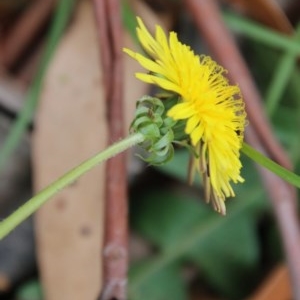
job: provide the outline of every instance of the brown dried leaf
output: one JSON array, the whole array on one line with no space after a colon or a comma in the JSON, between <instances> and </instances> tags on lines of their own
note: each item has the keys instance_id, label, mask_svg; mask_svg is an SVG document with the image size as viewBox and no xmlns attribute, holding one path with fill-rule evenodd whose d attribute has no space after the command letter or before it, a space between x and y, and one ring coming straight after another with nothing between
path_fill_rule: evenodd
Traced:
<instances>
[{"instance_id":1,"label":"brown dried leaf","mask_svg":"<svg viewBox=\"0 0 300 300\"><path fill-rule=\"evenodd\" d=\"M47 74L41 98L41 103L37 113L33 143L33 162L35 191L39 190L58 178L62 174L105 147L107 138L104 97L101 82L99 52L93 12L90 1L81 1L72 25L59 46ZM62 191L42 207L36 214L36 232L39 267L46 299L51 300L80 299L97 299L101 286L101 249L103 230L104 166L100 165L87 173L72 185Z\"/></svg>"},{"instance_id":2,"label":"brown dried leaf","mask_svg":"<svg viewBox=\"0 0 300 300\"><path fill-rule=\"evenodd\" d=\"M292 299L293 297L289 277L288 270L285 265L281 265L274 269L269 276L252 297L249 298L249 300L267 300L271 299L273 300Z\"/></svg>"}]
</instances>

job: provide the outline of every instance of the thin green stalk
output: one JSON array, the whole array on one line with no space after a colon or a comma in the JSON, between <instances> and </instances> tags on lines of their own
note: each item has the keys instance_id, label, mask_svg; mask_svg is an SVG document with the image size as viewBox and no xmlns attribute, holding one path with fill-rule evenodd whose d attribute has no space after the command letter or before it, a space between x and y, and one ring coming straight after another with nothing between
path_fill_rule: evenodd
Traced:
<instances>
[{"instance_id":1,"label":"thin green stalk","mask_svg":"<svg viewBox=\"0 0 300 300\"><path fill-rule=\"evenodd\" d=\"M254 149L249 145L243 142L243 146L241 151L250 158L259 164L266 168L286 181L291 184L299 188L300 188L300 176L299 176L292 172L284 168Z\"/></svg>"},{"instance_id":2,"label":"thin green stalk","mask_svg":"<svg viewBox=\"0 0 300 300\"><path fill-rule=\"evenodd\" d=\"M0 223L0 239L4 238L7 235L17 226L28 217L32 214L51 197L91 169L97 165L118 154L135 145L140 143L144 140L144 136L140 133L136 133L112 145L106 149L80 164L80 165L74 168L44 189L35 196L29 200L23 205L5 219Z\"/></svg>"},{"instance_id":3,"label":"thin green stalk","mask_svg":"<svg viewBox=\"0 0 300 300\"><path fill-rule=\"evenodd\" d=\"M16 121L13 125L0 152L0 171L1 171L10 154L18 144L22 135L30 122L33 114L37 105L44 78L48 65L66 25L70 17L75 0L63 0L57 2L58 6L51 27L48 40L45 51L36 75L34 81L26 95L25 104Z\"/></svg>"},{"instance_id":4,"label":"thin green stalk","mask_svg":"<svg viewBox=\"0 0 300 300\"><path fill-rule=\"evenodd\" d=\"M266 110L269 116L272 116L278 107L279 101L287 85L292 72L295 67L295 63L298 56L294 51L287 51L282 57L277 66L265 97L266 106ZM295 34L292 40L299 41L300 35L300 25L299 25Z\"/></svg>"},{"instance_id":5,"label":"thin green stalk","mask_svg":"<svg viewBox=\"0 0 300 300\"><path fill-rule=\"evenodd\" d=\"M267 28L252 21L248 20L245 18L239 17L231 13L226 12L224 15L224 19L226 23L232 30L240 32L246 36L270 46L276 47L284 50L293 52L296 54L300 54L300 44L287 35L281 34L273 30Z\"/></svg>"}]
</instances>

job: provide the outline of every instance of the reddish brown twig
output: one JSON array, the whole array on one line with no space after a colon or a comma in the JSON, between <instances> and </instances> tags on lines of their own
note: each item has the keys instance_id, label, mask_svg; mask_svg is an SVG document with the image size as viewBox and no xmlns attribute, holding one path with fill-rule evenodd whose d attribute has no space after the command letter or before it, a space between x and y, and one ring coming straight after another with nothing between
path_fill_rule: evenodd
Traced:
<instances>
[{"instance_id":1,"label":"reddish brown twig","mask_svg":"<svg viewBox=\"0 0 300 300\"><path fill-rule=\"evenodd\" d=\"M198 27L219 62L229 70L229 75L232 81L239 83L245 102L251 126L248 127L246 137L253 146L264 152L282 165L289 168L291 167L291 163L272 133L267 119L264 115L260 97L248 71L245 63L238 50L235 42L222 20L218 5L215 0L185 0L186 4ZM264 169L259 168L261 174L272 204L281 234L288 262L294 295L295 299L300 299L300 258L298 252L300 248L300 235L296 211L296 195L295 190L278 177Z\"/></svg>"},{"instance_id":2,"label":"reddish brown twig","mask_svg":"<svg viewBox=\"0 0 300 300\"><path fill-rule=\"evenodd\" d=\"M9 69L20 57L24 52L28 46L33 40L36 36L47 19L50 15L55 6L56 0L38 0L33 3L24 13L18 20L18 21L15 25L11 30L8 36L3 45L2 52L2 63Z\"/></svg>"},{"instance_id":3,"label":"reddish brown twig","mask_svg":"<svg viewBox=\"0 0 300 300\"><path fill-rule=\"evenodd\" d=\"M126 183L125 155L120 155L108 161L106 168L106 222L104 249L104 284L101 295L101 300L112 300L110 299L122 300L126 299L127 285L128 253L127 241L128 239ZM108 110L109 138L109 142L116 141L122 137L124 125L123 120L123 107L122 98L123 94L122 71L122 29L120 7L120 0L94 0L96 16L98 26L99 38L101 45L101 53L103 73L105 78L104 82L106 90L106 98Z\"/></svg>"}]
</instances>

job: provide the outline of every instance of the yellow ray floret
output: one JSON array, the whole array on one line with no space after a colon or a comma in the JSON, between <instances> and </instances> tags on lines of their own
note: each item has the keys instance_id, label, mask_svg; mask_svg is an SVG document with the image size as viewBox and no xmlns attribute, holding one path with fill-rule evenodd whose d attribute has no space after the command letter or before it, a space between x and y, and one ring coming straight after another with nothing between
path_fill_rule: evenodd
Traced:
<instances>
[{"instance_id":1,"label":"yellow ray floret","mask_svg":"<svg viewBox=\"0 0 300 300\"><path fill-rule=\"evenodd\" d=\"M175 32L170 32L168 39L161 26L157 26L154 38L148 31L140 18L136 18L138 22L137 32L138 38L148 57L124 48L126 53L136 60L146 69L151 72L145 73L137 73L136 77L145 82L156 85L163 89L180 95L180 102L169 109L167 115L175 120L186 120L185 132L190 136L191 143L200 157L194 157L193 166L203 174L205 186L211 192L207 192L207 201L212 201L216 210L225 213L224 197L235 196L230 183L244 182L239 172L242 166L239 158L239 154L243 139L246 116L244 105L238 86L230 85L224 75L227 71L216 63L208 56L203 55L199 56L194 54L190 47L179 42Z\"/></svg>"}]
</instances>

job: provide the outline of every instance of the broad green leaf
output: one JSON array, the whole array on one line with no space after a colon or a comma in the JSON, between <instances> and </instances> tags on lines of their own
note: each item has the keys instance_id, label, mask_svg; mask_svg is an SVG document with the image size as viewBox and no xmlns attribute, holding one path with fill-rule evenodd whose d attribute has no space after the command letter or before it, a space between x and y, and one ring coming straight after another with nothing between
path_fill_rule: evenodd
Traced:
<instances>
[{"instance_id":1,"label":"broad green leaf","mask_svg":"<svg viewBox=\"0 0 300 300\"><path fill-rule=\"evenodd\" d=\"M196 203L196 200L186 199L185 202L183 195L175 195L166 191L154 192L142 200L139 200L139 205L136 205L132 212L133 218L132 217L133 226L143 232L154 243L164 248L172 247L174 243L178 243L178 237L185 235L186 231L193 227L198 220L204 217L209 213L214 213L210 207L200 202Z\"/></svg>"},{"instance_id":2,"label":"broad green leaf","mask_svg":"<svg viewBox=\"0 0 300 300\"><path fill-rule=\"evenodd\" d=\"M239 214L229 218L223 222L224 230L211 234L207 239L196 244L187 256L191 261L196 262L205 277L209 279L211 285L212 285L224 295L231 298L240 299L250 292L256 282L254 279L258 268L260 253L256 234L255 221L252 217L245 214ZM248 279L251 278L252 282Z\"/></svg>"},{"instance_id":3,"label":"broad green leaf","mask_svg":"<svg viewBox=\"0 0 300 300\"><path fill-rule=\"evenodd\" d=\"M259 216L260 211L266 209L266 203L261 200L262 189L252 189L250 184L246 190L245 186L240 192L240 199L231 200L228 206L228 215L223 217L212 211L211 207L186 195L178 193L174 195L164 191L154 192L135 202L132 214L132 220L135 229L159 247L160 251L153 259L150 264L141 271L138 276L132 275L131 279L130 290L133 293L140 290L145 283L151 281L172 264L183 259L196 262L205 271L206 279L220 291L228 294L232 292L233 281L227 282L228 272L232 273L229 277L233 280L239 277L240 273L244 273L246 278L251 277L253 268L258 264L259 252L255 234L255 216ZM214 265L208 262L218 261L218 273L216 277ZM237 260L228 261L228 252ZM202 260L207 260L207 264L201 265ZM245 269L249 268L246 274Z\"/></svg>"},{"instance_id":4,"label":"broad green leaf","mask_svg":"<svg viewBox=\"0 0 300 300\"><path fill-rule=\"evenodd\" d=\"M131 291L129 296L131 300L138 300L142 299L153 300L184 300L188 299L187 294L186 288L182 277L178 263L176 264L171 264L158 273L149 280L142 282L138 289ZM129 275L129 285L131 280L131 275L135 278L139 278L144 275L144 270L152 266L153 261L149 259L138 264L133 267Z\"/></svg>"}]
</instances>

